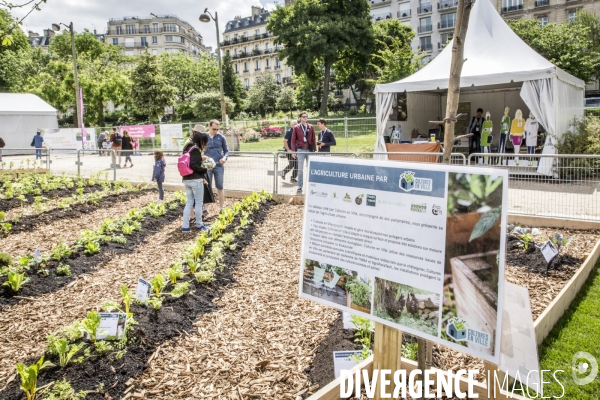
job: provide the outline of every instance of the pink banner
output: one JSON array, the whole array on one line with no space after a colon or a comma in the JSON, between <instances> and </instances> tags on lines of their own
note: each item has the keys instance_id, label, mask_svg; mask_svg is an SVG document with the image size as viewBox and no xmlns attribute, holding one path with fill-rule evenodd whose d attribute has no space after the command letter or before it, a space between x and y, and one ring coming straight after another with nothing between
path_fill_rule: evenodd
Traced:
<instances>
[{"instance_id":1,"label":"pink banner","mask_svg":"<svg viewBox=\"0 0 600 400\"><path fill-rule=\"evenodd\" d=\"M155 138L156 131L154 125L138 125L134 126L120 126L120 132L123 133L124 129L128 131L132 138Z\"/></svg>"}]
</instances>

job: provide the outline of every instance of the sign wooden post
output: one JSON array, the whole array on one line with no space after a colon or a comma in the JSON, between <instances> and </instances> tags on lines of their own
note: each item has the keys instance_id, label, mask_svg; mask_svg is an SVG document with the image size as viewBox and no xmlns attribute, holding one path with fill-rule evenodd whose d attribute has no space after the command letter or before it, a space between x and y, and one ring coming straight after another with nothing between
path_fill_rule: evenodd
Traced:
<instances>
[{"instance_id":1,"label":"sign wooden post","mask_svg":"<svg viewBox=\"0 0 600 400\"><path fill-rule=\"evenodd\" d=\"M402 331L387 326L375 321L375 335L374 342L373 365L373 370L378 370L387 369L392 371L392 374L396 371L401 369L402 332ZM381 380L378 376L376 392L374 398L376 400L381 400ZM395 388L392 376L390 388L387 393L392 394Z\"/></svg>"}]
</instances>

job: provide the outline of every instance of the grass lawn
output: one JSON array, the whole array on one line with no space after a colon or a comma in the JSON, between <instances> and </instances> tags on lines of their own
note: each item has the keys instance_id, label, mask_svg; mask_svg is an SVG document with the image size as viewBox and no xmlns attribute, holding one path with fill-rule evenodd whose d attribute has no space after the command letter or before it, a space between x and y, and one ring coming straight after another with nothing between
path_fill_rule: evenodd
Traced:
<instances>
[{"instance_id":1,"label":"grass lawn","mask_svg":"<svg viewBox=\"0 0 600 400\"><path fill-rule=\"evenodd\" d=\"M255 142L248 143L242 142L240 146L240 151L271 152L276 152L283 148L283 138L274 138L272 139L266 139ZM348 151L356 153L373 151L375 143L376 137L375 133L365 134L348 138ZM332 152L346 152L346 141L344 137L336 136L337 146L332 147Z\"/></svg>"},{"instance_id":2,"label":"grass lawn","mask_svg":"<svg viewBox=\"0 0 600 400\"><path fill-rule=\"evenodd\" d=\"M544 381L551 381L552 383L544 385L544 396L562 397L562 388L552 377L552 373L557 370L564 370L555 374L564 387L564 399L574 400L593 399L600 399L600 376L595 378L590 384L580 386L574 383L572 376L572 365L574 353L581 351L588 352L600 362L600 263L597 263L582 289L568 309L545 340L539 349L540 365L540 370L552 370L544 374ZM591 367L590 365L586 374L576 375L580 378L588 377ZM587 362L583 359L579 359L576 364L580 362Z\"/></svg>"}]
</instances>

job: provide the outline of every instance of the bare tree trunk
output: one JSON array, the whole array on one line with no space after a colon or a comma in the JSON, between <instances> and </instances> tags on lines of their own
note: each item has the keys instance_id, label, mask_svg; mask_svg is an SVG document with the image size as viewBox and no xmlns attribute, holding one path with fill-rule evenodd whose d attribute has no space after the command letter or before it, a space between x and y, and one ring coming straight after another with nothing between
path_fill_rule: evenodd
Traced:
<instances>
[{"instance_id":1,"label":"bare tree trunk","mask_svg":"<svg viewBox=\"0 0 600 400\"><path fill-rule=\"evenodd\" d=\"M454 142L456 117L459 103L460 85L460 80L462 69L464 62L464 49L465 39L469 21L470 14L473 4L472 0L459 0L458 3L456 23L452 48L452 57L447 99L446 116L444 120L445 128L444 150L443 163L448 164L451 162L451 154Z\"/></svg>"},{"instance_id":2,"label":"bare tree trunk","mask_svg":"<svg viewBox=\"0 0 600 400\"><path fill-rule=\"evenodd\" d=\"M320 110L320 115L323 117L327 117L328 111L327 113L327 109L329 90L330 74L331 64L329 60L325 60L324 82L323 93Z\"/></svg>"}]
</instances>

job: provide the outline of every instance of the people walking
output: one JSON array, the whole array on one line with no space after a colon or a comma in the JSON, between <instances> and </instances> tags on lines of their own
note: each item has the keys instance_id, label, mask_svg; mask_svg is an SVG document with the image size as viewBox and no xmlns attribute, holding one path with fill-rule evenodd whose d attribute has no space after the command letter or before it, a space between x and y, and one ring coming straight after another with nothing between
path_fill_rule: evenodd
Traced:
<instances>
[{"instance_id":1,"label":"people walking","mask_svg":"<svg viewBox=\"0 0 600 400\"><path fill-rule=\"evenodd\" d=\"M223 209L224 205L224 164L227 162L229 154L226 138L219 132L220 124L218 120L214 119L209 122L208 142L205 153L205 155L213 159L216 165L213 169L208 170L209 185L215 184L217 191L218 200L220 209Z\"/></svg>"},{"instance_id":2,"label":"people walking","mask_svg":"<svg viewBox=\"0 0 600 400\"><path fill-rule=\"evenodd\" d=\"M44 139L41 135L41 130L38 129L36 134L33 138L32 143L31 141L31 146L36 148L35 152L36 156L36 160L42 158L42 150Z\"/></svg>"},{"instance_id":3,"label":"people walking","mask_svg":"<svg viewBox=\"0 0 600 400\"><path fill-rule=\"evenodd\" d=\"M164 159L164 153L161 151L154 151L155 164L153 170L152 181L157 183L158 188L159 192L159 197L158 201L161 202L164 200L164 193L163 184L165 180L165 173L166 163Z\"/></svg>"},{"instance_id":4,"label":"people walking","mask_svg":"<svg viewBox=\"0 0 600 400\"><path fill-rule=\"evenodd\" d=\"M481 144L480 143L483 121L484 123L483 113L483 109L478 107L476 116L472 118L467 130L466 134L472 133L473 135L469 137L469 154L475 153L480 151Z\"/></svg>"},{"instance_id":5,"label":"people walking","mask_svg":"<svg viewBox=\"0 0 600 400\"><path fill-rule=\"evenodd\" d=\"M326 124L326 120L324 118L320 118L317 123L319 130L318 140L317 143L319 153L326 152L331 152L330 146L336 146L336 141L333 132L327 128Z\"/></svg>"},{"instance_id":6,"label":"people walking","mask_svg":"<svg viewBox=\"0 0 600 400\"><path fill-rule=\"evenodd\" d=\"M103 149L103 145L107 138L106 137L106 133L105 131L101 131L97 139L97 143L98 151L99 156L102 156L104 152Z\"/></svg>"},{"instance_id":7,"label":"people walking","mask_svg":"<svg viewBox=\"0 0 600 400\"><path fill-rule=\"evenodd\" d=\"M314 152L316 147L315 134L314 127L308 123L308 114L304 111L300 113L300 123L293 129L291 144L292 142L292 151L297 153L292 156L297 159L298 165L298 185L297 194L301 195L303 186L303 176L304 162L310 152Z\"/></svg>"},{"instance_id":8,"label":"people walking","mask_svg":"<svg viewBox=\"0 0 600 400\"><path fill-rule=\"evenodd\" d=\"M298 173L297 162L296 158L293 157L291 146L291 139L294 128L298 123L296 120L292 120L290 129L287 130L283 141L285 149L287 153L288 164L281 173L281 176L284 180L288 172L292 171L290 182L297 182L297 177Z\"/></svg>"},{"instance_id":9,"label":"people walking","mask_svg":"<svg viewBox=\"0 0 600 400\"><path fill-rule=\"evenodd\" d=\"M113 166L117 168L121 168L121 158L122 140L123 136L118 132L117 128L113 128L113 132L110 136L110 141L112 150L111 159ZM118 157L118 163L115 162Z\"/></svg>"},{"instance_id":10,"label":"people walking","mask_svg":"<svg viewBox=\"0 0 600 400\"><path fill-rule=\"evenodd\" d=\"M207 230L210 228L202 222L202 210L204 195L204 185L208 183L206 176L207 169L202 166L202 153L206 146L209 139L206 133L196 132L193 137L191 142L185 146L183 152L189 152L190 158L189 168L194 172L183 177L183 182L185 187L187 200L183 214L182 232L190 232L190 216L193 207L195 209L196 223L196 229L202 231Z\"/></svg>"},{"instance_id":11,"label":"people walking","mask_svg":"<svg viewBox=\"0 0 600 400\"><path fill-rule=\"evenodd\" d=\"M127 167L127 162L129 162L131 167L133 167L134 166L132 162L131 156L133 152L133 140L130 134L127 130L123 130L122 147L122 153L125 157L125 162L124 167Z\"/></svg>"}]
</instances>

